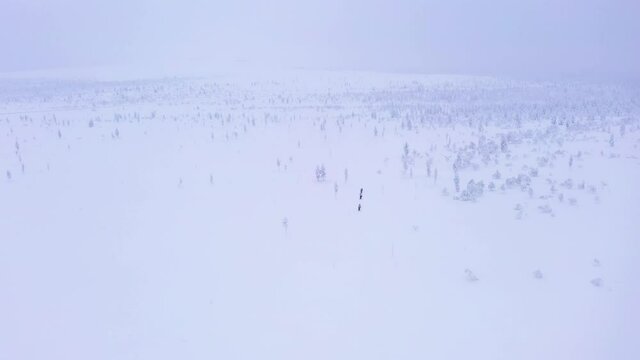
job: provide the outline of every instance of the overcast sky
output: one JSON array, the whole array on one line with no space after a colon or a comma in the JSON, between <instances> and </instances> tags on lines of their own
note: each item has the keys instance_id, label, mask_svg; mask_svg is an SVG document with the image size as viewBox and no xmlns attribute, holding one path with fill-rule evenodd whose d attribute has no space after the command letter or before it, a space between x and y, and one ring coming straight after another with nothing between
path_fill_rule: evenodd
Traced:
<instances>
[{"instance_id":1,"label":"overcast sky","mask_svg":"<svg viewBox=\"0 0 640 360\"><path fill-rule=\"evenodd\" d=\"M1 0L0 17L0 71L99 66L154 65L187 66L193 64L246 64L254 66L299 67L305 68L483 74L586 74L632 76L640 75L640 0L423 0L273 0L269 1L247 0L222 1L196 0Z\"/></svg>"}]
</instances>

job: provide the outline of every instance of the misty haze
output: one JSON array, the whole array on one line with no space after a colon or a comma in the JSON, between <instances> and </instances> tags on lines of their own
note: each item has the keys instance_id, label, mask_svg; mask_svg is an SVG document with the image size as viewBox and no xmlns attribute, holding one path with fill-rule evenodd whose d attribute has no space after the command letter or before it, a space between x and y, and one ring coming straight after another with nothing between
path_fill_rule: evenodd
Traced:
<instances>
[{"instance_id":1,"label":"misty haze","mask_svg":"<svg viewBox=\"0 0 640 360\"><path fill-rule=\"evenodd\" d=\"M3 0L0 9L0 359L629 359L640 359L640 227L640 2L628 0L293 1Z\"/></svg>"}]
</instances>

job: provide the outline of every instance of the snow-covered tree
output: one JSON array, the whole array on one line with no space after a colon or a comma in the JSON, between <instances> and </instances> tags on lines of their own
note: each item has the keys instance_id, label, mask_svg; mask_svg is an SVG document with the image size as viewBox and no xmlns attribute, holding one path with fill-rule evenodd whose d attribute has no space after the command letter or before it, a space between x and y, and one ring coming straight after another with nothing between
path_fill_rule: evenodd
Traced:
<instances>
[{"instance_id":1,"label":"snow-covered tree","mask_svg":"<svg viewBox=\"0 0 640 360\"><path fill-rule=\"evenodd\" d=\"M317 182L324 182L326 179L326 171L324 166L323 164L321 165L316 167L315 174Z\"/></svg>"},{"instance_id":2,"label":"snow-covered tree","mask_svg":"<svg viewBox=\"0 0 640 360\"><path fill-rule=\"evenodd\" d=\"M455 172L453 182L454 180L454 185L455 191L456 193L460 191L460 180L457 172Z\"/></svg>"}]
</instances>

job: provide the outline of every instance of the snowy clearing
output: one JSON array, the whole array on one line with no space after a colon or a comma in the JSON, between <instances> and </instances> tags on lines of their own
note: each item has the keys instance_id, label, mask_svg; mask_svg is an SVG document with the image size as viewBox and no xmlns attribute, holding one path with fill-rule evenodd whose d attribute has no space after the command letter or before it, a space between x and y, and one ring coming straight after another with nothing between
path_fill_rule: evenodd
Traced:
<instances>
[{"instance_id":1,"label":"snowy clearing","mask_svg":"<svg viewBox=\"0 0 640 360\"><path fill-rule=\"evenodd\" d=\"M312 72L292 72L275 76L222 76L110 81L3 77L0 85L0 359L639 359L640 349L634 339L640 332L640 188L640 90L637 86L560 82L528 82L481 77Z\"/></svg>"}]
</instances>

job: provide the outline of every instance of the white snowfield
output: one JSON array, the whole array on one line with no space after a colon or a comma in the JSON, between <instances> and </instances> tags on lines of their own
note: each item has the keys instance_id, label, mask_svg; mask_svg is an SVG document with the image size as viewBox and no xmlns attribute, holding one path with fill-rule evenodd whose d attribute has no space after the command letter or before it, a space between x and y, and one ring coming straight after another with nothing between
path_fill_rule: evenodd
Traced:
<instances>
[{"instance_id":1,"label":"white snowfield","mask_svg":"<svg viewBox=\"0 0 640 360\"><path fill-rule=\"evenodd\" d=\"M478 77L306 72L260 75L132 80L3 77L0 81L0 360L8 359L640 359L640 86L573 82L529 82Z\"/></svg>"}]
</instances>

